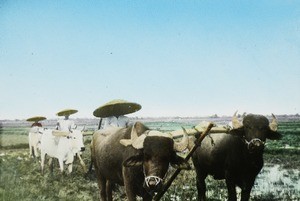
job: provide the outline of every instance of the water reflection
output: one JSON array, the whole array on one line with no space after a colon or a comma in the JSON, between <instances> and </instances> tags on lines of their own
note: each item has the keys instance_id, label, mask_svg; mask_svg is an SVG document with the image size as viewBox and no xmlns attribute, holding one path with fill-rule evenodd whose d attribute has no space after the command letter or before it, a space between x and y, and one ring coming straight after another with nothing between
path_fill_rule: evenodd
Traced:
<instances>
[{"instance_id":1,"label":"water reflection","mask_svg":"<svg viewBox=\"0 0 300 201\"><path fill-rule=\"evenodd\" d=\"M266 164L263 168L259 175L257 177L252 192L252 196L257 196L259 197L265 195L274 195L277 197L287 197L291 199L300 199L300 182L299 178L300 174L300 171L296 169L282 169L277 163L276 165Z\"/></svg>"}]
</instances>

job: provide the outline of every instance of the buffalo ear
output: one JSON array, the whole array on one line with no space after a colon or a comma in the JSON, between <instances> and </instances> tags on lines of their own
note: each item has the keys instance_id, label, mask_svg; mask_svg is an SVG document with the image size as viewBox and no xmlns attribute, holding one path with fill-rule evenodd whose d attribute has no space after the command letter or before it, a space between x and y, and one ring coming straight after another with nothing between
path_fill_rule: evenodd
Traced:
<instances>
[{"instance_id":1,"label":"buffalo ear","mask_svg":"<svg viewBox=\"0 0 300 201\"><path fill-rule=\"evenodd\" d=\"M171 166L177 169L181 169L190 170L191 168L188 162L183 159L183 158L179 156L174 152L173 157L172 155L171 160L170 162Z\"/></svg>"},{"instance_id":2,"label":"buffalo ear","mask_svg":"<svg viewBox=\"0 0 300 201\"><path fill-rule=\"evenodd\" d=\"M123 162L123 166L125 167L129 167L140 166L143 164L143 155L141 154L137 155L135 155L128 158Z\"/></svg>"},{"instance_id":3,"label":"buffalo ear","mask_svg":"<svg viewBox=\"0 0 300 201\"><path fill-rule=\"evenodd\" d=\"M245 135L244 132L245 134L244 130L244 126L242 126L242 127L230 130L229 133L230 134L236 136L244 136Z\"/></svg>"},{"instance_id":4,"label":"buffalo ear","mask_svg":"<svg viewBox=\"0 0 300 201\"><path fill-rule=\"evenodd\" d=\"M267 136L268 139L273 140L277 140L282 138L282 135L276 131L270 130Z\"/></svg>"}]
</instances>

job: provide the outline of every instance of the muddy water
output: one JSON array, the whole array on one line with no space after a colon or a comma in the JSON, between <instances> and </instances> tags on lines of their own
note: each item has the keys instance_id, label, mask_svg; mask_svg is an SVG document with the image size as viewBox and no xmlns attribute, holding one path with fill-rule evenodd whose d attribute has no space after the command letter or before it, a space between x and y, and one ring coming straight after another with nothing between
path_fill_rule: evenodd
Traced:
<instances>
[{"instance_id":1,"label":"muddy water","mask_svg":"<svg viewBox=\"0 0 300 201\"><path fill-rule=\"evenodd\" d=\"M256 181L251 194L255 196L272 195L275 197L288 198L292 200L300 200L300 171L296 169L282 169L280 165L277 164L275 165L266 164L259 175L257 176Z\"/></svg>"}]
</instances>

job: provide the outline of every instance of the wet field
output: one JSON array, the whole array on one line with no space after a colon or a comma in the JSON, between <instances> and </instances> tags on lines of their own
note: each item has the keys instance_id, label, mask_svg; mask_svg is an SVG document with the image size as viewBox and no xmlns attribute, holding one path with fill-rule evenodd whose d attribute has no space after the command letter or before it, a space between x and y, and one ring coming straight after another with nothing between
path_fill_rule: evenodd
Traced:
<instances>
[{"instance_id":1,"label":"wet field","mask_svg":"<svg viewBox=\"0 0 300 201\"><path fill-rule=\"evenodd\" d=\"M47 167L45 174L41 176L39 160L30 158L29 154L27 138L28 126L23 124L9 124L2 124L1 134L0 169L0 200L6 201L11 200L99 200L99 193L96 181L94 175L85 175L78 161L75 161L72 175L60 175L57 162L54 171L52 175ZM300 119L280 119L279 124L279 132L283 133L283 138L279 141L268 141L264 155L265 165L261 172L256 179L256 183L251 192L251 200L300 200L300 174L299 170L300 160L299 156L300 152L299 148L300 134ZM196 188L195 173L192 169L191 171L182 171L180 175L175 180L162 200L196 200L197 193ZM172 119L156 120L142 119L144 123L153 129L168 131L180 129L182 126L189 128L197 124L201 119ZM227 193L224 181L217 181L208 176L207 181L207 192L208 200L226 200ZM85 135L85 141L86 151L82 154L84 162L88 165L90 161L90 153L89 149L90 135ZM113 194L116 200L124 200L124 192L121 188L117 188L117 193ZM86 134L91 134L97 125L97 121L92 121L88 126L89 131ZM224 122L228 119L214 119L214 122ZM169 175L173 172L172 168Z\"/></svg>"}]
</instances>

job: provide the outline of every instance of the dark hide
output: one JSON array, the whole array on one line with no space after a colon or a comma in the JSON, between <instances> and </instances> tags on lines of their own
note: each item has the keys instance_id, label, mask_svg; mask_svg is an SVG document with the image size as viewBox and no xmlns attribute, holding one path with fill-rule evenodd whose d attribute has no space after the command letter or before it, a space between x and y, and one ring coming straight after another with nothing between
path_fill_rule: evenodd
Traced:
<instances>
[{"instance_id":1,"label":"dark hide","mask_svg":"<svg viewBox=\"0 0 300 201\"><path fill-rule=\"evenodd\" d=\"M111 200L111 192L110 185L106 184L115 184L124 185L127 197L129 201L136 200L136 195L141 196L145 200L151 200L152 196L151 192L159 190L161 183L155 183L155 178L158 177L163 179L168 169L170 163L173 162L182 167L187 167L186 162L181 166L183 159L176 155L173 149L173 139L162 137L146 137L144 143L144 148L139 150L135 149L131 145L126 147L120 143L120 139L129 139L131 133L132 127L127 128L123 128L106 136L104 136L96 132L93 137L93 159L98 180L98 184L100 189L100 200L106 201L107 200ZM139 136L149 129L142 124L138 122L134 125L136 129ZM145 186L145 177L149 176L155 176L154 178L150 177L148 184L148 186Z\"/></svg>"},{"instance_id":2,"label":"dark hide","mask_svg":"<svg viewBox=\"0 0 300 201\"><path fill-rule=\"evenodd\" d=\"M204 139L199 148L195 152L192 157L197 175L198 200L206 200L205 195L206 188L205 179L208 174L213 176L216 179L225 179L228 192L228 200L232 201L237 199L235 187L238 186L242 189L241 200L245 201L249 200L251 190L254 184L255 179L257 175L263 167L263 151L266 138L273 139L279 139L281 135L278 133L269 129L269 122L267 118L263 116L250 114L245 117L243 121L243 127L237 129L233 129L229 134L212 134ZM251 142L249 145L246 141Z\"/></svg>"}]
</instances>

